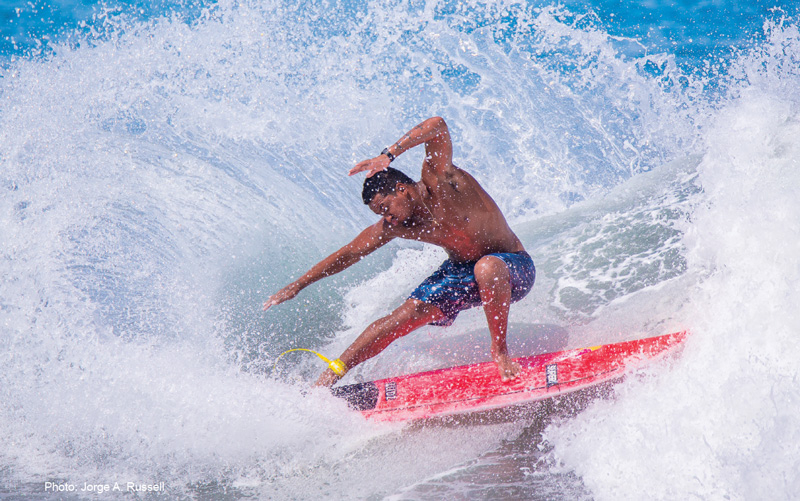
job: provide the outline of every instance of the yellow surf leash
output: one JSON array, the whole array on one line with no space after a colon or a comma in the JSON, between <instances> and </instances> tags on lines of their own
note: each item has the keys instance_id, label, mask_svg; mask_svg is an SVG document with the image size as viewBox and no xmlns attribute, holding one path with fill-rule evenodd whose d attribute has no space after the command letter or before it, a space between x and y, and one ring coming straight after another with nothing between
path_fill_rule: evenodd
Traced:
<instances>
[{"instance_id":1,"label":"yellow surf leash","mask_svg":"<svg viewBox=\"0 0 800 501\"><path fill-rule=\"evenodd\" d=\"M295 348L282 352L277 358L272 370L274 371L281 357L288 353L296 351L304 351L312 353L316 355L321 359L328 364L329 368L338 376L341 377L346 374L347 370L345 363L338 359L332 361L323 355L311 349L299 348Z\"/></svg>"}]
</instances>

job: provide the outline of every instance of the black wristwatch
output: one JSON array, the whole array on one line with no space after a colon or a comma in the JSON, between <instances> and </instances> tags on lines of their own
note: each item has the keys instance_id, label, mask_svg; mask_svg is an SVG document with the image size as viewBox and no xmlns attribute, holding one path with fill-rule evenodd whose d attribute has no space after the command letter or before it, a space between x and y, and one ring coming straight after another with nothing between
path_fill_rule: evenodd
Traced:
<instances>
[{"instance_id":1,"label":"black wristwatch","mask_svg":"<svg viewBox=\"0 0 800 501\"><path fill-rule=\"evenodd\" d=\"M386 149L385 147L381 153L383 155L385 155L389 158L390 162L390 163L396 159L395 155L391 154L388 149L388 146Z\"/></svg>"}]
</instances>

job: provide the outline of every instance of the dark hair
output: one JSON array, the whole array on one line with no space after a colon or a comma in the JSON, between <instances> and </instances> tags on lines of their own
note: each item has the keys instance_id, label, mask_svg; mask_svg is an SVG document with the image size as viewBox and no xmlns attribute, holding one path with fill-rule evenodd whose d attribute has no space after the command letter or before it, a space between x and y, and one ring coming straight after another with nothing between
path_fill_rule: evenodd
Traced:
<instances>
[{"instance_id":1,"label":"dark hair","mask_svg":"<svg viewBox=\"0 0 800 501\"><path fill-rule=\"evenodd\" d=\"M414 184L413 180L399 170L387 166L386 169L366 178L363 185L362 194L362 199L365 204L369 204L376 194L387 195L395 192L397 183L410 184Z\"/></svg>"}]
</instances>

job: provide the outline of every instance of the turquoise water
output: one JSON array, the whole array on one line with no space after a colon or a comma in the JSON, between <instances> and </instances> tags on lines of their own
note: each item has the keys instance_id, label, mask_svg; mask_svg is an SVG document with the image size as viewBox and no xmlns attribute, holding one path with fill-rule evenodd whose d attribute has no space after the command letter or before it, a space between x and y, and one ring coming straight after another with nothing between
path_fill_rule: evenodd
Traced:
<instances>
[{"instance_id":1,"label":"turquoise water","mask_svg":"<svg viewBox=\"0 0 800 501\"><path fill-rule=\"evenodd\" d=\"M724 59L730 55L730 51L741 47L760 35L764 20L782 14L794 16L798 7L790 3L774 1L737 2L729 1L678 2L618 1L570 1L561 3L576 14L589 14L612 35L628 37L636 40L650 51L664 51L675 55L679 61L700 67L717 57ZM90 27L101 27L108 17L122 16L138 21L174 15L190 23L196 20L202 9L214 8L215 2L192 1L118 2L70 1L63 2L31 1L5 1L0 4L0 17L3 21L0 27L0 54L7 56L34 52L64 40L80 40L76 33L85 34ZM443 15L454 10L455 2L439 2L439 10ZM344 5L346 9L359 10L357 2L338 2L331 5ZM529 2L523 5L542 7L552 4L547 2ZM514 16L509 14L507 21L513 24ZM476 21L481 17L479 12Z\"/></svg>"},{"instance_id":2,"label":"turquoise water","mask_svg":"<svg viewBox=\"0 0 800 501\"><path fill-rule=\"evenodd\" d=\"M166 488L146 498L574 499L791 499L800 486L797 305L800 135L800 36L795 5L784 2L454 2L274 2L3 3L0 10L0 480L1 499L97 499L84 485L111 486L99 497L123 497L128 482ZM564 400L498 415L402 426L367 423L325 392L304 390L321 368L317 359L293 353L273 372L276 355L298 345L335 356L372 320L394 307L444 259L441 250L395 242L347 271L306 290L292 302L261 313L263 299L357 234L375 216L360 204L360 180L344 175L355 162L375 154L423 118L444 115L453 132L456 160L490 191L537 263L537 286L512 312L511 352L516 355L578 347L685 329L693 331L681 358L631 377L604 399ZM421 329L348 375L347 382L484 360L489 351L481 310L473 310L446 329ZM419 175L421 152L409 152L395 163L413 177Z\"/></svg>"},{"instance_id":3,"label":"turquoise water","mask_svg":"<svg viewBox=\"0 0 800 501\"><path fill-rule=\"evenodd\" d=\"M213 4L196 1L100 2L82 0L74 1L12 1L3 0L0 4L0 53L4 56L48 53L51 46L71 40L77 44L93 32L102 33L107 22L116 18L124 17L128 20L143 21L163 16L177 16L187 21L195 19L202 8Z\"/></svg>"}]
</instances>

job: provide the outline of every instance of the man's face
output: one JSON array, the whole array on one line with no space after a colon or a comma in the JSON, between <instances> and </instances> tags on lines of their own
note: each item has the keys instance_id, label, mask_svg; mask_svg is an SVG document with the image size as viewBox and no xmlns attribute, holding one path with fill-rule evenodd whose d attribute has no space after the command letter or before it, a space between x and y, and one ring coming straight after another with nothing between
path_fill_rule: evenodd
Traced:
<instances>
[{"instance_id":1,"label":"man's face","mask_svg":"<svg viewBox=\"0 0 800 501\"><path fill-rule=\"evenodd\" d=\"M399 183L395 192L388 195L376 194L368 205L371 210L383 218L389 224L393 226L404 225L408 223L412 218L414 205L406 186Z\"/></svg>"}]
</instances>

